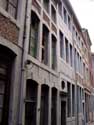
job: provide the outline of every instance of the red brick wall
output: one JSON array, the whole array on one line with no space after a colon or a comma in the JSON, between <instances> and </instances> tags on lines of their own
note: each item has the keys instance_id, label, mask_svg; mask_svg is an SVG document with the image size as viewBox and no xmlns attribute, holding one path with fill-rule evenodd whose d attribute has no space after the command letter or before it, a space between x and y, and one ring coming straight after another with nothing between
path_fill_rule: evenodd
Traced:
<instances>
[{"instance_id":1,"label":"red brick wall","mask_svg":"<svg viewBox=\"0 0 94 125\"><path fill-rule=\"evenodd\" d=\"M18 27L7 18L5 17L1 14L0 15L0 36L4 37L5 39L9 40L9 41L17 44L18 42L19 31Z\"/></svg>"}]
</instances>

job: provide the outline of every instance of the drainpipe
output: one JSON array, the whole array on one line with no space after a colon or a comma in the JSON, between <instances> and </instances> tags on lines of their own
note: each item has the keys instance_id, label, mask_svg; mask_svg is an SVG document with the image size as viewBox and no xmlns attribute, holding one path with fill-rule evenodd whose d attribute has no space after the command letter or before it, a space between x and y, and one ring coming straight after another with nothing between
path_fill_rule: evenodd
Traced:
<instances>
[{"instance_id":1,"label":"drainpipe","mask_svg":"<svg viewBox=\"0 0 94 125\"><path fill-rule=\"evenodd\" d=\"M77 86L76 73L75 60L75 56L74 58L74 67L75 79L75 119L76 125L78 125L78 113L77 106L78 102L77 95L78 89L77 91ZM73 47L74 49L74 35L73 37L74 33L73 35L73 29L72 31L72 35ZM73 22L73 14L72 16L72 24ZM75 48L74 51L75 53ZM76 65L77 67L77 64Z\"/></svg>"},{"instance_id":2,"label":"drainpipe","mask_svg":"<svg viewBox=\"0 0 94 125\"><path fill-rule=\"evenodd\" d=\"M28 8L28 1L30 0L26 0L25 3L25 10L24 25L23 37L22 40L23 38L22 43L23 41L22 45L22 49L21 62L21 71L20 82L19 93L19 97L18 112L18 119L17 123L18 125L22 125L23 117L24 102L24 82L25 84L24 80L25 68L25 64L26 56L25 47L27 35L26 32L27 34L27 27L28 23L27 25L28 14L27 16Z\"/></svg>"}]
</instances>

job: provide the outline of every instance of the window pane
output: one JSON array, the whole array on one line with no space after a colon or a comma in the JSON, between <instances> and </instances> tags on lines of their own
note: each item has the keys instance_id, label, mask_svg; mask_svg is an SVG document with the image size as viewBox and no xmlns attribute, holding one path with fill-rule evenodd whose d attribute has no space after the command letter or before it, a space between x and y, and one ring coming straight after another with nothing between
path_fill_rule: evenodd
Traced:
<instances>
[{"instance_id":1,"label":"window pane","mask_svg":"<svg viewBox=\"0 0 94 125\"><path fill-rule=\"evenodd\" d=\"M10 0L8 1L16 7L17 5L17 0Z\"/></svg>"},{"instance_id":2,"label":"window pane","mask_svg":"<svg viewBox=\"0 0 94 125\"><path fill-rule=\"evenodd\" d=\"M4 94L5 84L4 86L4 81L1 81L0 79L0 94Z\"/></svg>"},{"instance_id":3,"label":"window pane","mask_svg":"<svg viewBox=\"0 0 94 125\"><path fill-rule=\"evenodd\" d=\"M45 25L43 25L43 29L42 38L42 62L47 65L48 63L48 51L49 37L49 32Z\"/></svg>"},{"instance_id":4,"label":"window pane","mask_svg":"<svg viewBox=\"0 0 94 125\"><path fill-rule=\"evenodd\" d=\"M25 112L25 125L36 125L36 117L37 103L37 83L35 81L31 80L27 80L26 91L26 97Z\"/></svg>"},{"instance_id":5,"label":"window pane","mask_svg":"<svg viewBox=\"0 0 94 125\"><path fill-rule=\"evenodd\" d=\"M49 12L49 0L43 0L44 7L47 12Z\"/></svg>"},{"instance_id":6,"label":"window pane","mask_svg":"<svg viewBox=\"0 0 94 125\"><path fill-rule=\"evenodd\" d=\"M4 9L6 9L7 2L5 1L7 0L0 0L0 6Z\"/></svg>"},{"instance_id":7,"label":"window pane","mask_svg":"<svg viewBox=\"0 0 94 125\"><path fill-rule=\"evenodd\" d=\"M0 107L3 108L3 103L4 95L0 95Z\"/></svg>"},{"instance_id":8,"label":"window pane","mask_svg":"<svg viewBox=\"0 0 94 125\"><path fill-rule=\"evenodd\" d=\"M56 11L54 7L52 5L51 8L51 15L52 19L54 22L55 24L56 22Z\"/></svg>"},{"instance_id":9,"label":"window pane","mask_svg":"<svg viewBox=\"0 0 94 125\"><path fill-rule=\"evenodd\" d=\"M0 122L1 124L2 116L2 109L0 109Z\"/></svg>"},{"instance_id":10,"label":"window pane","mask_svg":"<svg viewBox=\"0 0 94 125\"><path fill-rule=\"evenodd\" d=\"M14 8L10 3L8 7L8 11L15 19L16 13L16 8Z\"/></svg>"},{"instance_id":11,"label":"window pane","mask_svg":"<svg viewBox=\"0 0 94 125\"><path fill-rule=\"evenodd\" d=\"M31 19L30 32L30 42L29 51L30 55L36 58L37 56L37 51L38 39L39 25L39 20L37 16L34 12L31 12Z\"/></svg>"},{"instance_id":12,"label":"window pane","mask_svg":"<svg viewBox=\"0 0 94 125\"><path fill-rule=\"evenodd\" d=\"M54 69L55 71L56 67L56 39L53 35L52 38L52 69Z\"/></svg>"}]
</instances>

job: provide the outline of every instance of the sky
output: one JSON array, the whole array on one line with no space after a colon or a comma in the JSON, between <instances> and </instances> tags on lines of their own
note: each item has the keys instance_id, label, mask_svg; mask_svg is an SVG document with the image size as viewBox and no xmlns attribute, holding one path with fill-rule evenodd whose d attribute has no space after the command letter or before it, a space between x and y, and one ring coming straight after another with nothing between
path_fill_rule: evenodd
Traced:
<instances>
[{"instance_id":1,"label":"sky","mask_svg":"<svg viewBox=\"0 0 94 125\"><path fill-rule=\"evenodd\" d=\"M92 44L91 51L94 52L94 0L69 0L72 5L73 8L75 12L82 27L83 28L89 29L88 30Z\"/></svg>"}]
</instances>

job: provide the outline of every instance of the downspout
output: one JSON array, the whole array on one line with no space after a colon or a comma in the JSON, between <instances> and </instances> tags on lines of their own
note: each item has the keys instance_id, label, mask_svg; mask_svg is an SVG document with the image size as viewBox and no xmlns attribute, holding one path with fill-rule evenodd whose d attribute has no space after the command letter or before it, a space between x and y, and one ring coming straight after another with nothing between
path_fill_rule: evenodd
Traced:
<instances>
[{"instance_id":1,"label":"downspout","mask_svg":"<svg viewBox=\"0 0 94 125\"><path fill-rule=\"evenodd\" d=\"M75 67L75 55L74 57L74 67L75 79L75 119L76 125L78 125L78 117L77 104L78 104L77 93L78 89L77 91L77 86L76 73L76 69L77 63ZM74 41L74 40L73 36L74 38L73 33L73 29L72 32L72 38L74 51L75 54ZM73 14L72 16L72 24L73 22Z\"/></svg>"},{"instance_id":2,"label":"downspout","mask_svg":"<svg viewBox=\"0 0 94 125\"><path fill-rule=\"evenodd\" d=\"M18 111L18 120L17 124L20 125L22 125L22 121L23 111L24 100L23 96L24 84L24 80L25 66L25 48L26 34L27 29L26 25L27 19L27 14L28 0L26 0L25 3L25 10L24 23L23 37L22 40L22 49L21 62L21 72L20 81L19 94L19 98Z\"/></svg>"}]
</instances>

